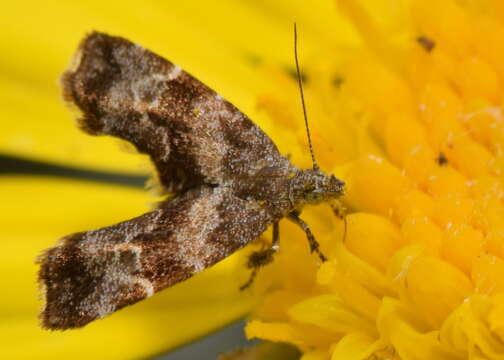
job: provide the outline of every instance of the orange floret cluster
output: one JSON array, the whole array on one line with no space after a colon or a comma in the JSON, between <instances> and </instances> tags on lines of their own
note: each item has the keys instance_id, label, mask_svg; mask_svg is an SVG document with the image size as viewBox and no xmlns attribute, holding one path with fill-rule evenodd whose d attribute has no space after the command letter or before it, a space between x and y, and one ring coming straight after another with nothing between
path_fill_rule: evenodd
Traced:
<instances>
[{"instance_id":1,"label":"orange floret cluster","mask_svg":"<svg viewBox=\"0 0 504 360\"><path fill-rule=\"evenodd\" d=\"M497 1L461 2L447 1L412 1L401 19L409 29L405 36L394 36L358 1L340 1L340 6L362 36L364 47L352 51L324 74L326 78L339 76L331 89L318 83L316 71L324 67L313 61L313 67L306 66L308 92L322 101L325 114L312 115L312 123L322 119L323 125L314 125L314 146L322 166L331 169L346 181L347 231L344 237L343 224L322 207L306 211L305 218L312 226L329 260L321 265L315 256L309 256L302 232L282 226L281 251L275 263L260 274L256 288L269 290L247 326L247 336L294 344L304 352L303 360L344 359L504 359L504 6ZM337 154L330 142L341 135L332 132L336 122L344 122L344 127L353 129L355 147L344 156ZM261 99L261 105L270 110L271 116L281 124L297 110L277 111L283 100L274 95ZM310 84L310 68L315 73Z\"/></svg>"}]
</instances>

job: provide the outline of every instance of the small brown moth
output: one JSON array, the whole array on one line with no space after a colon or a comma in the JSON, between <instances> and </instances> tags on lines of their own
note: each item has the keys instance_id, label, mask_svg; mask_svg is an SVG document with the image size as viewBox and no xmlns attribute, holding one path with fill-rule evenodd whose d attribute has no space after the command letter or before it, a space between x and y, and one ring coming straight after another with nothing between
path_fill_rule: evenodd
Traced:
<instances>
[{"instance_id":1,"label":"small brown moth","mask_svg":"<svg viewBox=\"0 0 504 360\"><path fill-rule=\"evenodd\" d=\"M82 111L80 127L91 135L109 135L128 140L141 152L149 155L155 165L162 188L174 196L160 203L156 209L139 217L97 230L76 233L65 237L54 247L46 250L40 257L39 281L45 298L45 307L41 314L42 326L49 329L66 329L80 327L186 279L218 262L260 236L268 226L273 225L272 248L252 253L248 265L254 270L270 262L278 248L279 234L278 222L285 217L295 222L305 231L312 251L325 260L308 226L298 215L305 204L316 204L340 197L343 192L343 182L321 171L315 162L312 169L300 170L280 154L271 139L235 107L192 76L163 58L125 39L95 32L84 39L77 54L75 67L63 75L64 98Z\"/></svg>"}]
</instances>

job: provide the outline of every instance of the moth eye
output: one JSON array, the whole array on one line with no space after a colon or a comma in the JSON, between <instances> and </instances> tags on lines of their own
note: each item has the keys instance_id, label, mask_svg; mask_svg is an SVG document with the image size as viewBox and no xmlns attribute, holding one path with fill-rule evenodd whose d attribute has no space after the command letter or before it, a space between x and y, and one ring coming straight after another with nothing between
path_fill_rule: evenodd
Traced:
<instances>
[{"instance_id":1,"label":"moth eye","mask_svg":"<svg viewBox=\"0 0 504 360\"><path fill-rule=\"evenodd\" d=\"M314 185L310 184L311 185L307 185L306 188L308 190L312 190L316 187Z\"/></svg>"},{"instance_id":2,"label":"moth eye","mask_svg":"<svg viewBox=\"0 0 504 360\"><path fill-rule=\"evenodd\" d=\"M314 185L310 184L310 185L305 186L305 192L310 193L308 192L312 192L317 188Z\"/></svg>"}]
</instances>

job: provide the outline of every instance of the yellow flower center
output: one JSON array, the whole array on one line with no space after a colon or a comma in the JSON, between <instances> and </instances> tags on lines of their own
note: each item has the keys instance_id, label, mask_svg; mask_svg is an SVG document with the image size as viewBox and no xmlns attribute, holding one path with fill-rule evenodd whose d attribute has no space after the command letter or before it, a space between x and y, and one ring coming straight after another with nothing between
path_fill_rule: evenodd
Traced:
<instances>
[{"instance_id":1,"label":"yellow flower center","mask_svg":"<svg viewBox=\"0 0 504 360\"><path fill-rule=\"evenodd\" d=\"M305 214L330 261L320 265L308 252L302 233L282 227L281 250L276 263L259 275L256 290L269 290L247 327L247 336L292 343L304 352L304 359L450 359L478 358L501 359L504 354L504 115L502 91L504 82L504 7L498 1L468 2L463 6L454 1L412 1L388 23L381 21L384 17L360 1L342 0L338 4L360 33L364 46L326 59L307 61L307 89L315 152L321 167L334 172L346 182L347 231L344 239L342 222L331 218L327 209L313 209ZM301 122L297 114L298 104L288 98L296 99L294 81L284 79L286 87L285 97L266 95L259 102L280 127ZM300 126L293 135L286 134L279 145L285 148L306 148L304 129ZM293 153L294 162L310 166L307 154Z\"/></svg>"}]
</instances>

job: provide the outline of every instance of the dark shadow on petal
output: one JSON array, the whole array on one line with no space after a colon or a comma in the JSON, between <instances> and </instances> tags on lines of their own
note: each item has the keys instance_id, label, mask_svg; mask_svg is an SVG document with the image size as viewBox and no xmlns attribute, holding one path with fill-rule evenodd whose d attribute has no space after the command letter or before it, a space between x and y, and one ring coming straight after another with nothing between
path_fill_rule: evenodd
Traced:
<instances>
[{"instance_id":1,"label":"dark shadow on petal","mask_svg":"<svg viewBox=\"0 0 504 360\"><path fill-rule=\"evenodd\" d=\"M42 162L25 158L0 154L0 176L4 175L40 176L58 177L72 179L83 180L95 182L128 186L138 188L144 188L147 180L149 176L127 174L123 173L100 171L69 166L60 165L46 162Z\"/></svg>"}]
</instances>

